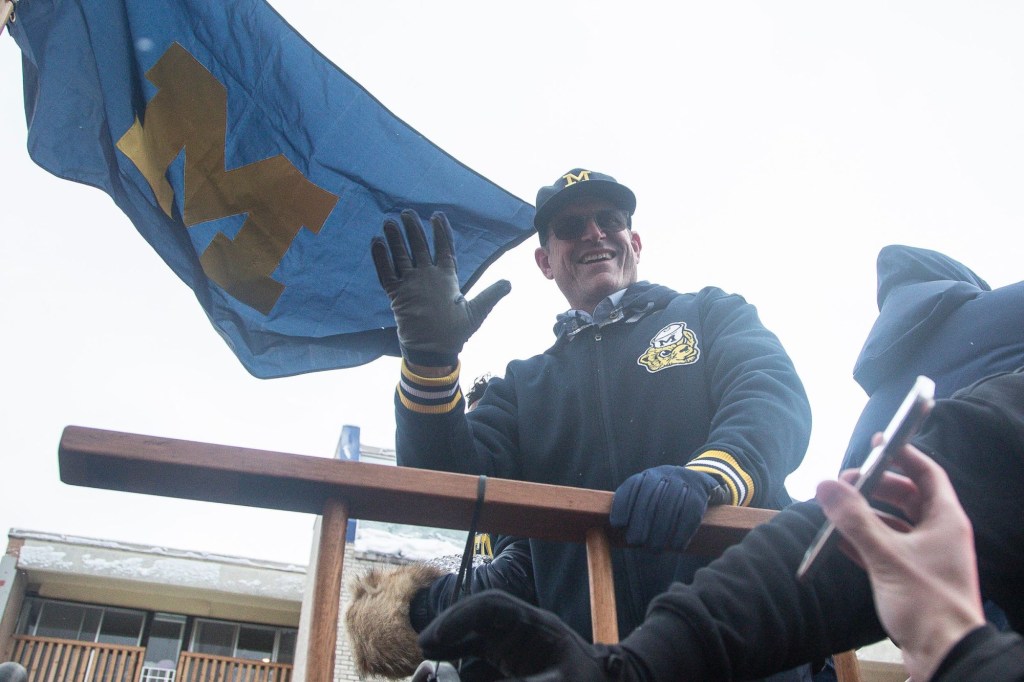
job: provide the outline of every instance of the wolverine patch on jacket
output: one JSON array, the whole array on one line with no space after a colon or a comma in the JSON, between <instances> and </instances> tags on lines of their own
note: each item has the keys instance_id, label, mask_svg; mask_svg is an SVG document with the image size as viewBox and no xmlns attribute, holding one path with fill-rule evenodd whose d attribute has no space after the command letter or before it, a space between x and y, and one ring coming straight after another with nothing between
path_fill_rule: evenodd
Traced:
<instances>
[{"instance_id":1,"label":"wolverine patch on jacket","mask_svg":"<svg viewBox=\"0 0 1024 682\"><path fill-rule=\"evenodd\" d=\"M668 367L676 365L687 365L695 363L700 358L700 351L695 333L686 326L685 322L671 323L663 328L650 340L650 346L637 360L638 364L647 368L650 373L654 373Z\"/></svg>"}]
</instances>

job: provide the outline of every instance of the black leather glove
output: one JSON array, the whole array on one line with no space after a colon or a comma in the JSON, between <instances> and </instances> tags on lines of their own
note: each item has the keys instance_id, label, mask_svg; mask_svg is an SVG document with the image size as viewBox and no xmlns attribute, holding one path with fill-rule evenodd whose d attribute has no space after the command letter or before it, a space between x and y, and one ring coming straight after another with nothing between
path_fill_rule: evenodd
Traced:
<instances>
[{"instance_id":1,"label":"black leather glove","mask_svg":"<svg viewBox=\"0 0 1024 682\"><path fill-rule=\"evenodd\" d=\"M431 257L430 251L419 216L412 210L402 210L401 218L408 240L408 248L397 224L392 219L385 220L383 227L385 238L374 237L371 243L371 253L380 282L389 297L396 322L398 337L404 357L414 364L435 367L455 365L464 344L478 328L497 302L511 290L507 279L494 283L469 302L459 289L451 228L445 215L439 212L433 214L430 220L434 232L435 258Z\"/></svg>"},{"instance_id":2,"label":"black leather glove","mask_svg":"<svg viewBox=\"0 0 1024 682\"><path fill-rule=\"evenodd\" d=\"M683 550L689 543L698 528L710 502L716 504L726 501L725 490L716 478L708 474L680 466L664 465L647 469L629 477L615 490L609 522L611 526L626 529L625 540L628 545L659 549Z\"/></svg>"},{"instance_id":3,"label":"black leather glove","mask_svg":"<svg viewBox=\"0 0 1024 682\"><path fill-rule=\"evenodd\" d=\"M552 682L556 680L575 682L623 682L638 679L618 646L589 644L553 614L535 607L501 590L486 590L461 600L434 620L420 635L419 642L426 659L451 660L472 656L486 660L510 677L530 682Z\"/></svg>"}]
</instances>

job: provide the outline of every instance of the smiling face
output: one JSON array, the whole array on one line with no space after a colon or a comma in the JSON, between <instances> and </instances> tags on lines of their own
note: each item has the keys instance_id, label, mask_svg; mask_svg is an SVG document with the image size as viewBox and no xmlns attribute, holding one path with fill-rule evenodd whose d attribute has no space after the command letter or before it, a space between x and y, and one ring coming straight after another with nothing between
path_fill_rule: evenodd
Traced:
<instances>
[{"instance_id":1,"label":"smiling face","mask_svg":"<svg viewBox=\"0 0 1024 682\"><path fill-rule=\"evenodd\" d=\"M640 237L630 229L615 231L604 231L593 218L596 212L618 208L612 203L602 199L588 198L569 204L553 216L549 224L555 224L563 215L588 216L583 233L576 239L561 239L552 232L548 237L547 244L535 250L535 259L544 276L555 281L571 307L592 313L598 303L607 296L636 282L641 243Z\"/></svg>"}]
</instances>

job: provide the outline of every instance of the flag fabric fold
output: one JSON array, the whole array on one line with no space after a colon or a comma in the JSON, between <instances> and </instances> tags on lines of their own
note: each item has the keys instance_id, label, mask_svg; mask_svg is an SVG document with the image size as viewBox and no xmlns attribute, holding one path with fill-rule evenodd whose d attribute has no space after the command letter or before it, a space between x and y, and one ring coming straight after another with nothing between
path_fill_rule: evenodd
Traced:
<instances>
[{"instance_id":1,"label":"flag fabric fold","mask_svg":"<svg viewBox=\"0 0 1024 682\"><path fill-rule=\"evenodd\" d=\"M393 317L369 256L369 244L385 217L409 207L425 216L442 209L454 229L462 289L466 291L492 261L531 235L534 208L457 161L394 115L299 35L265 0L163 0L20 0L10 32L22 51L29 156L58 177L95 186L109 195L166 263L193 291L212 323L250 373L262 379L360 365L385 354L398 355Z\"/></svg>"}]
</instances>

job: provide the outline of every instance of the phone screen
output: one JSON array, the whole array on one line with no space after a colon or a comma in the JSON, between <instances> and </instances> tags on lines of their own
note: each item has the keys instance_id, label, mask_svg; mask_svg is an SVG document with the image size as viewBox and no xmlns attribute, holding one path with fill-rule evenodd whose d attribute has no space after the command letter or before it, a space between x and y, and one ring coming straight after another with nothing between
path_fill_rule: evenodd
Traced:
<instances>
[{"instance_id":1,"label":"phone screen","mask_svg":"<svg viewBox=\"0 0 1024 682\"><path fill-rule=\"evenodd\" d=\"M926 376L919 376L883 433L881 442L872 449L860 468L860 475L854 486L867 498L889 465L892 458L916 433L934 404L934 382ZM818 532L804 556L797 572L797 578L801 580L809 579L820 562L820 557L839 539L833 522L827 521Z\"/></svg>"}]
</instances>

